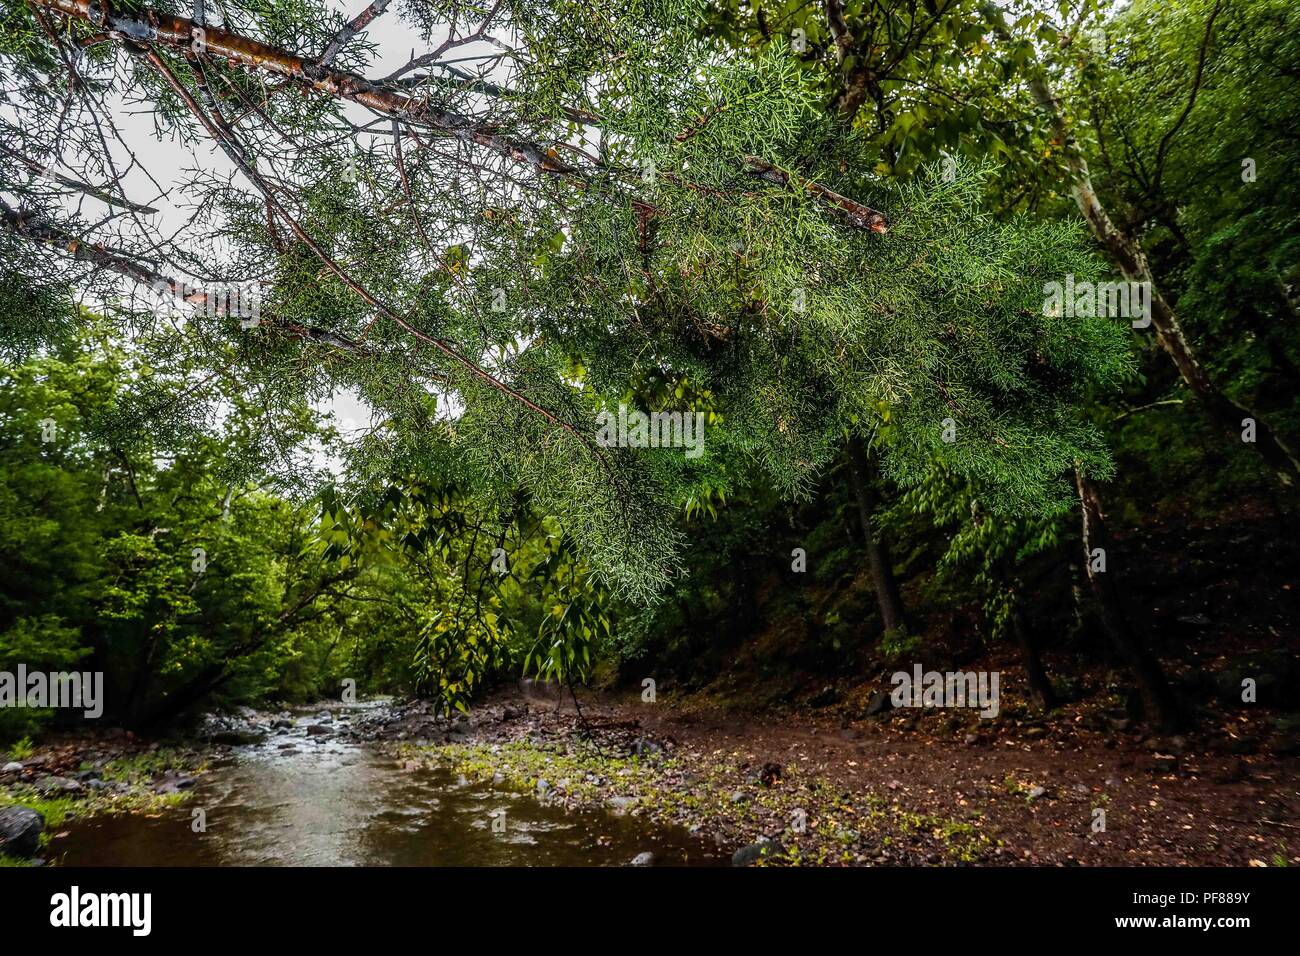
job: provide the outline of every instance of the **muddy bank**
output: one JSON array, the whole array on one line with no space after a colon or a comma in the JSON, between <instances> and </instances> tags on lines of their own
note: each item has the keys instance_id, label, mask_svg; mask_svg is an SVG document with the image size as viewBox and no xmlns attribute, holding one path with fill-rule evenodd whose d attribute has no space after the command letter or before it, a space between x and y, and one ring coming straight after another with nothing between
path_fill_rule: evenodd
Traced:
<instances>
[{"instance_id":1,"label":"muddy bank","mask_svg":"<svg viewBox=\"0 0 1300 956\"><path fill-rule=\"evenodd\" d=\"M198 741L163 744L119 729L73 736L59 735L32 746L22 746L0 758L0 864L43 865L57 849L58 840L66 835L65 827L74 821L101 815L156 813L183 802L207 766L211 747Z\"/></svg>"},{"instance_id":2,"label":"muddy bank","mask_svg":"<svg viewBox=\"0 0 1300 956\"><path fill-rule=\"evenodd\" d=\"M887 712L854 719L835 709L761 718L614 699L583 700L583 720L572 709L511 693L488 699L441 741L400 745L403 758L533 790L548 800L573 808L602 807L689 829L748 862L863 865L1292 865L1300 863L1300 762L1245 724L1169 737L1152 736L1123 716L1081 708L1063 708L1048 719L1012 706L994 722L948 712Z\"/></svg>"}]
</instances>

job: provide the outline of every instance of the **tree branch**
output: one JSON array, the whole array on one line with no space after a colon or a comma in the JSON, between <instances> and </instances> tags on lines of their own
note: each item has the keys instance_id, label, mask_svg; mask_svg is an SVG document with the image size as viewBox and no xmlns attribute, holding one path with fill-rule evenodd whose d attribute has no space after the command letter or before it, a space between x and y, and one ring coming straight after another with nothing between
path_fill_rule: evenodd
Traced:
<instances>
[{"instance_id":1,"label":"tree branch","mask_svg":"<svg viewBox=\"0 0 1300 956\"><path fill-rule=\"evenodd\" d=\"M318 68L331 66L340 50L358 33L365 29L370 23L384 12L389 4L390 0L375 0L342 27L327 47L317 64Z\"/></svg>"}]
</instances>

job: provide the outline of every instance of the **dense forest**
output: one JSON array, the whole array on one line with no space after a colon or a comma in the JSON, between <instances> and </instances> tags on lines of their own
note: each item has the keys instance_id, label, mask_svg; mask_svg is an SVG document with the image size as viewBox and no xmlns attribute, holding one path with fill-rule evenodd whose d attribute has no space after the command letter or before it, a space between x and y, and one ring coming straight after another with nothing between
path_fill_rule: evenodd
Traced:
<instances>
[{"instance_id":1,"label":"dense forest","mask_svg":"<svg viewBox=\"0 0 1300 956\"><path fill-rule=\"evenodd\" d=\"M586 0L376 0L359 13L316 0L11 0L0 34L0 669L102 672L107 723L148 735L191 724L206 712L392 693L453 717L523 677L556 684L574 704L593 694L643 694L744 714L833 711L844 727L880 711L884 675L913 667L997 669L1014 715L1104 713L1164 734L1208 733L1263 711L1254 730L1278 755L1300 753L1296 519L1300 502L1300 9L1286 0L994 3L989 0L636 0L613 8ZM0 707L0 745L77 728L78 712Z\"/></svg>"}]
</instances>

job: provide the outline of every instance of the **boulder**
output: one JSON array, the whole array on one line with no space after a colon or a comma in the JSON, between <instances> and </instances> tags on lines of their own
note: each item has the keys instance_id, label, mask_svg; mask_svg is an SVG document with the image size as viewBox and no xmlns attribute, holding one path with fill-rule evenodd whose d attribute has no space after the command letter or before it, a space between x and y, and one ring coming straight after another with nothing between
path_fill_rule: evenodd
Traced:
<instances>
[{"instance_id":1,"label":"boulder","mask_svg":"<svg viewBox=\"0 0 1300 956\"><path fill-rule=\"evenodd\" d=\"M0 853L11 856L29 857L37 851L38 839L45 826L45 820L42 814L21 804L0 808Z\"/></svg>"},{"instance_id":2,"label":"boulder","mask_svg":"<svg viewBox=\"0 0 1300 956\"><path fill-rule=\"evenodd\" d=\"M655 862L655 858L652 852L646 851L637 855L631 862L630 866L641 867L653 866Z\"/></svg>"}]
</instances>

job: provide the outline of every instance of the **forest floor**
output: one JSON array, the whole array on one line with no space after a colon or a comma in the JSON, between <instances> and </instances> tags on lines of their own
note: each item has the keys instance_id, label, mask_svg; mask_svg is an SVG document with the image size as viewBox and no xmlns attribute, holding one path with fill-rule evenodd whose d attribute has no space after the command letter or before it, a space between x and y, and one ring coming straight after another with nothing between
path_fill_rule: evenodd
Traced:
<instances>
[{"instance_id":1,"label":"forest floor","mask_svg":"<svg viewBox=\"0 0 1300 956\"><path fill-rule=\"evenodd\" d=\"M1259 866L1300 864L1300 754L1294 716L1267 709L1223 711L1182 735L1151 735L1131 719L1089 697L1040 716L1005 692L997 718L981 719L971 710L884 709L868 716L861 698L874 688L867 683L830 703L772 713L719 705L715 698L660 691L657 700L580 692L581 716L571 702L501 690L452 720L436 716L426 701L409 701L353 714L330 732L389 751L405 770L436 764L574 809L602 809L688 830L742 862L871 865L1174 865ZM283 715L248 711L219 718L206 735L162 745L120 731L46 739L19 767L0 769L0 806L17 802L41 810L53 838L64 819L103 812L154 812L182 798L209 758L285 722ZM1020 684L1013 662L988 661L1003 670L1005 687Z\"/></svg>"},{"instance_id":2,"label":"forest floor","mask_svg":"<svg viewBox=\"0 0 1300 956\"><path fill-rule=\"evenodd\" d=\"M700 698L673 705L630 698L583 696L581 720L573 707L508 692L477 705L441 746L404 746L404 754L525 787L576 808L600 806L688 828L751 861L873 865L1153 865L1263 866L1300 864L1300 765L1290 720L1267 714L1234 716L1184 735L1151 736L1126 718L1082 702L1040 717L1008 707L993 721L941 711L902 710L855 718L834 707L763 717L719 710Z\"/></svg>"}]
</instances>

